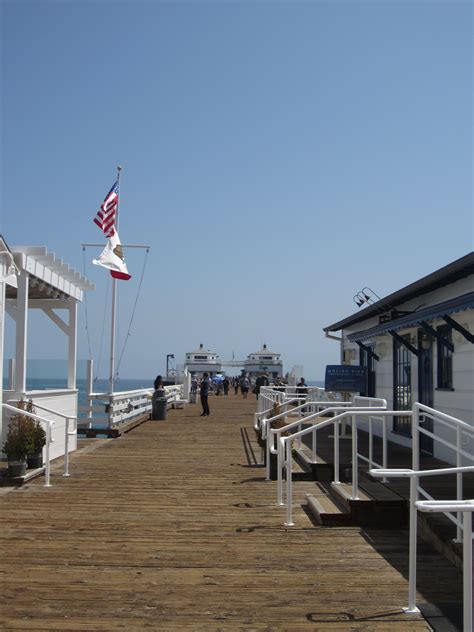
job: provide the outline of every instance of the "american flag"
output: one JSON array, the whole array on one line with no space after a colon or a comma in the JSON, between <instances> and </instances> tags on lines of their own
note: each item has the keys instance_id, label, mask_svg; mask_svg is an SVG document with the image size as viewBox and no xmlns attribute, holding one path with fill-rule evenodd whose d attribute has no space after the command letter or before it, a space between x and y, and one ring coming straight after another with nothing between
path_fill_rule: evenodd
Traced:
<instances>
[{"instance_id":1,"label":"american flag","mask_svg":"<svg viewBox=\"0 0 474 632\"><path fill-rule=\"evenodd\" d=\"M95 222L108 238L113 236L115 232L115 222L119 196L119 183L117 179L109 192L106 196L96 216L93 221Z\"/></svg>"}]
</instances>

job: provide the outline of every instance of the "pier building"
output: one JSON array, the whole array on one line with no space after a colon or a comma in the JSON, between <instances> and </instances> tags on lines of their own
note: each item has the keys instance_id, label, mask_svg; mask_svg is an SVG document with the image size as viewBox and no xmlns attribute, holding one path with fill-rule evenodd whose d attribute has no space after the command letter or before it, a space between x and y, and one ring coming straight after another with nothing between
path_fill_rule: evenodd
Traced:
<instances>
[{"instance_id":1,"label":"pier building","mask_svg":"<svg viewBox=\"0 0 474 632\"><path fill-rule=\"evenodd\" d=\"M218 354L212 351L205 349L201 342L198 349L194 351L186 353L184 367L194 377L202 377L206 371L211 376L221 372L222 367L220 358Z\"/></svg>"},{"instance_id":2,"label":"pier building","mask_svg":"<svg viewBox=\"0 0 474 632\"><path fill-rule=\"evenodd\" d=\"M410 410L414 402L419 402L474 426L474 251L381 299L367 287L357 294L365 308L323 328L328 337L340 331L341 359L344 364L367 366L367 381L364 395L386 399L390 408L397 410ZM453 464L454 452L443 445L444 429L428 418L424 427L442 440L433 442L433 437L423 435L420 447L422 451ZM389 440L407 446L411 445L411 420L409 416L394 418L389 431ZM474 453L473 440L463 448L469 453Z\"/></svg>"},{"instance_id":3,"label":"pier building","mask_svg":"<svg viewBox=\"0 0 474 632\"><path fill-rule=\"evenodd\" d=\"M264 344L260 350L248 355L244 365L245 370L251 379L255 379L259 376L267 373L270 379L276 379L282 377L283 371L282 359L280 354L273 352L268 349L266 344Z\"/></svg>"}]
</instances>

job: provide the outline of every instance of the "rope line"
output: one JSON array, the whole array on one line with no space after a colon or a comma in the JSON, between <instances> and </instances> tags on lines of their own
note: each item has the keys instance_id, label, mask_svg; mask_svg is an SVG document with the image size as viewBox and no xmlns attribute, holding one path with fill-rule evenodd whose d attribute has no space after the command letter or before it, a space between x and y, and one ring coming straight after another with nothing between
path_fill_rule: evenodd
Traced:
<instances>
[{"instance_id":1,"label":"rope line","mask_svg":"<svg viewBox=\"0 0 474 632\"><path fill-rule=\"evenodd\" d=\"M99 349L99 353L97 365L97 370L96 375L94 379L94 383L98 380L101 361L102 359L102 353L104 333L105 328L106 312L108 305L108 298L110 282L110 273L107 277L107 281L106 294L104 306L104 311L101 335Z\"/></svg>"},{"instance_id":2,"label":"rope line","mask_svg":"<svg viewBox=\"0 0 474 632\"><path fill-rule=\"evenodd\" d=\"M132 312L128 329L124 341L117 367L116 375L118 376L121 363L129 337L131 337L131 330L133 323L140 293L141 288L147 263L148 259L149 250L147 247L146 251L143 264L134 305Z\"/></svg>"},{"instance_id":3,"label":"rope line","mask_svg":"<svg viewBox=\"0 0 474 632\"><path fill-rule=\"evenodd\" d=\"M92 356L90 338L89 332L88 309L87 291L84 291L84 297L85 319L85 327L87 339L88 347L89 360L92 360ZM82 249L83 251L83 275L86 279L86 270L85 249L84 245Z\"/></svg>"}]
</instances>

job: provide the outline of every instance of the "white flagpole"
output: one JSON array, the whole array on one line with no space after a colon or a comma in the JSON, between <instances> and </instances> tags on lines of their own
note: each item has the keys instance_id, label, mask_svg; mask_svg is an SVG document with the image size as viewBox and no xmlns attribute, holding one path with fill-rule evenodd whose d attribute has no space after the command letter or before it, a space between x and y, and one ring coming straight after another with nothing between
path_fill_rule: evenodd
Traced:
<instances>
[{"instance_id":1,"label":"white flagpole","mask_svg":"<svg viewBox=\"0 0 474 632\"><path fill-rule=\"evenodd\" d=\"M112 301L111 324L110 364L109 377L109 425L113 418L113 403L115 360L115 331L116 313L117 291L117 279L112 278ZM119 214L120 194L120 173L123 167L119 166L117 168L118 196L115 225L118 233Z\"/></svg>"}]
</instances>

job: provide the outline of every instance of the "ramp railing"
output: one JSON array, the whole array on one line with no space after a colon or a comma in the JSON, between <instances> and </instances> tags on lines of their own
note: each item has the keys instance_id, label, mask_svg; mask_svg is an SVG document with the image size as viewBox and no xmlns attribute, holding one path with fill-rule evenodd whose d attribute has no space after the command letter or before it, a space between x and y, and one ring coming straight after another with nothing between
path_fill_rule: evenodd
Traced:
<instances>
[{"instance_id":1,"label":"ramp railing","mask_svg":"<svg viewBox=\"0 0 474 632\"><path fill-rule=\"evenodd\" d=\"M375 477L396 478L408 478L410 482L410 508L409 531L409 585L408 606L405 611L412 613L419 611L416 605L416 581L417 531L417 510L441 512L455 523L461 535L460 539L463 543L464 577L464 611L468 610L470 614L469 627L464 626L463 630L472 632L472 521L471 514L474 510L474 500L465 500L458 498L449 501L443 500L434 500L431 496L429 501L418 501L418 495L422 490L419 482L420 478L454 474L462 477L464 473L474 472L474 465L470 466L445 468L418 471L410 469L376 469L370 470L370 474ZM466 584L470 586L470 595L466 598Z\"/></svg>"},{"instance_id":2,"label":"ramp railing","mask_svg":"<svg viewBox=\"0 0 474 632\"><path fill-rule=\"evenodd\" d=\"M473 608L473 570L472 517L474 510L474 499L455 502L442 500L438 501L420 501L416 502L416 506L419 511L426 512L453 512L462 513L463 517L463 628L464 632L472 632L473 628L474 613ZM415 588L415 599L416 597L416 586Z\"/></svg>"}]
</instances>

